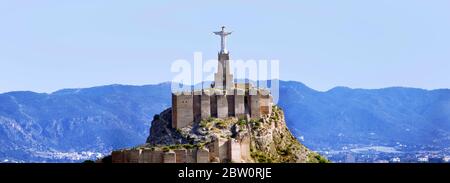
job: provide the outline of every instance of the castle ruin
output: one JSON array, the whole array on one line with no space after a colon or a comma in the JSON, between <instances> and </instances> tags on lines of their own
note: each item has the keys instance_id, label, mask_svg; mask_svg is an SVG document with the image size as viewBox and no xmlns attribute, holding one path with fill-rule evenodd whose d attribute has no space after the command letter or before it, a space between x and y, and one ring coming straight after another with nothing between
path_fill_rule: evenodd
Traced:
<instances>
[{"instance_id":1,"label":"castle ruin","mask_svg":"<svg viewBox=\"0 0 450 183\"><path fill-rule=\"evenodd\" d=\"M204 88L187 92L172 92L172 98L171 123L171 128L179 129L190 126L203 120L213 118L224 119L232 117L247 120L254 119L258 119L266 115L269 116L272 112L273 99L269 91L265 89L260 89L248 83L238 83L233 81L233 76L230 71L230 63L229 54L226 48L225 39L232 32L226 32L222 26L222 30L214 33L221 36L221 49L218 55L218 69L214 76L214 81L210 88ZM149 147L144 147L129 149L118 150L112 152L112 163L198 163L221 162L252 162L250 146L251 142L250 134L246 133L239 133L239 135L232 137L227 137L215 136L214 138L202 145L195 144L154 144Z\"/></svg>"}]
</instances>

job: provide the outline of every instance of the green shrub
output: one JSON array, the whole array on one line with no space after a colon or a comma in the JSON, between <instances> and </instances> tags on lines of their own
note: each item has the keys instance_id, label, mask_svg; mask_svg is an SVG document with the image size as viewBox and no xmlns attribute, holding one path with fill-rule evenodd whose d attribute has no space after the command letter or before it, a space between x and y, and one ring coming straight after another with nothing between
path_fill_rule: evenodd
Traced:
<instances>
[{"instance_id":1,"label":"green shrub","mask_svg":"<svg viewBox=\"0 0 450 183\"><path fill-rule=\"evenodd\" d=\"M206 120L201 120L199 124L201 126L199 127L205 128L208 124L210 121Z\"/></svg>"},{"instance_id":2,"label":"green shrub","mask_svg":"<svg viewBox=\"0 0 450 183\"><path fill-rule=\"evenodd\" d=\"M261 127L262 124L260 123L262 123L261 120L252 119L251 118L250 123L253 124L253 128L256 129L260 127Z\"/></svg>"},{"instance_id":3,"label":"green shrub","mask_svg":"<svg viewBox=\"0 0 450 183\"><path fill-rule=\"evenodd\" d=\"M175 144L177 145L172 145L167 147L172 150L177 149L181 149L183 146L180 144Z\"/></svg>"},{"instance_id":4,"label":"green shrub","mask_svg":"<svg viewBox=\"0 0 450 183\"><path fill-rule=\"evenodd\" d=\"M315 153L310 153L308 156L308 162L313 163L330 163L330 161L324 157L319 154Z\"/></svg>"},{"instance_id":5,"label":"green shrub","mask_svg":"<svg viewBox=\"0 0 450 183\"><path fill-rule=\"evenodd\" d=\"M180 134L181 134L181 130L177 128L176 127L176 132Z\"/></svg>"},{"instance_id":6,"label":"green shrub","mask_svg":"<svg viewBox=\"0 0 450 183\"><path fill-rule=\"evenodd\" d=\"M286 156L291 155L291 149L290 151L289 147L285 149L278 150L278 154L280 154L282 156Z\"/></svg>"},{"instance_id":7,"label":"green shrub","mask_svg":"<svg viewBox=\"0 0 450 183\"><path fill-rule=\"evenodd\" d=\"M198 148L202 148L205 147L206 143L205 142L201 142L196 145Z\"/></svg>"},{"instance_id":8,"label":"green shrub","mask_svg":"<svg viewBox=\"0 0 450 183\"><path fill-rule=\"evenodd\" d=\"M324 157L318 154L314 157L320 162L318 163L330 163L330 161Z\"/></svg>"},{"instance_id":9,"label":"green shrub","mask_svg":"<svg viewBox=\"0 0 450 183\"><path fill-rule=\"evenodd\" d=\"M259 163L273 163L274 161L274 159L269 156L270 155L264 153L260 151L254 151L252 152L251 153L251 157Z\"/></svg>"},{"instance_id":10,"label":"green shrub","mask_svg":"<svg viewBox=\"0 0 450 183\"><path fill-rule=\"evenodd\" d=\"M195 146L196 145L190 144L183 144L183 147L187 149L193 149Z\"/></svg>"},{"instance_id":11,"label":"green shrub","mask_svg":"<svg viewBox=\"0 0 450 183\"><path fill-rule=\"evenodd\" d=\"M238 121L238 125L242 127L247 125L247 121L245 119L241 119Z\"/></svg>"},{"instance_id":12,"label":"green shrub","mask_svg":"<svg viewBox=\"0 0 450 183\"><path fill-rule=\"evenodd\" d=\"M225 121L219 120L221 121L217 121L216 124L216 126L223 129L227 127L227 125Z\"/></svg>"}]
</instances>

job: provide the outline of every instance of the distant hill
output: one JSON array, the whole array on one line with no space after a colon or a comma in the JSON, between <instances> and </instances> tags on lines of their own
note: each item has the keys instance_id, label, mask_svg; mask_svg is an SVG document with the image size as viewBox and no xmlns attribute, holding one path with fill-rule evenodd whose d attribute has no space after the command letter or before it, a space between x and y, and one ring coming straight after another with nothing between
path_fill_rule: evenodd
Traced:
<instances>
[{"instance_id":1,"label":"distant hill","mask_svg":"<svg viewBox=\"0 0 450 183\"><path fill-rule=\"evenodd\" d=\"M22 160L29 161L74 161L95 156L92 152L108 153L113 149L135 145L145 141L153 115L168 107L171 99L169 82L157 85L135 86L113 85L82 89L67 89L58 91L51 94L44 94L29 92L13 92L0 94L0 160L18 161Z\"/></svg>"},{"instance_id":2,"label":"distant hill","mask_svg":"<svg viewBox=\"0 0 450 183\"><path fill-rule=\"evenodd\" d=\"M337 149L347 144L388 145L396 144L437 146L442 148L450 146L450 89L445 89L428 91L421 89L395 87L380 89L352 89L344 87L337 87L326 92L320 92L313 90L298 82L281 82L280 106L285 109L288 125L291 129L304 137L304 144L313 149L332 147Z\"/></svg>"},{"instance_id":3,"label":"distant hill","mask_svg":"<svg viewBox=\"0 0 450 183\"><path fill-rule=\"evenodd\" d=\"M113 149L135 146L143 142L149 134L148 130L154 115L169 107L171 102L169 82L156 85L134 86L112 85L81 89L65 89L49 94L26 92L12 92L0 94L0 161L44 161L57 162L79 161L108 153ZM431 91L411 88L390 88L371 90L338 87L325 92L316 91L299 82L287 81L280 81L280 95L279 106L284 110L288 127L299 139L304 139L302 143L313 150L325 148L338 149L349 144L384 145L399 143L409 145L433 145L441 148L450 146L450 89L432 90Z\"/></svg>"}]
</instances>

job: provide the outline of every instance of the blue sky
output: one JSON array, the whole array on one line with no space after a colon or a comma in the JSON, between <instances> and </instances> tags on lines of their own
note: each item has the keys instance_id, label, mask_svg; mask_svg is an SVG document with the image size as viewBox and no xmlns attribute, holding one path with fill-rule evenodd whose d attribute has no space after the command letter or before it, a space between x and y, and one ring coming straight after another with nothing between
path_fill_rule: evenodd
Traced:
<instances>
[{"instance_id":1,"label":"blue sky","mask_svg":"<svg viewBox=\"0 0 450 183\"><path fill-rule=\"evenodd\" d=\"M382 0L365 1L353 0L331 1L233 1L172 1L168 2L140 1L55 1L19 1L0 1L0 92L23 90L50 92L64 88L87 87L117 83L137 85L157 83L171 80L175 74L170 72L171 63L177 59L192 59L194 51L202 51L205 59L215 58L219 47L219 39L211 33L226 24L234 33L230 37L228 46L232 58L247 59L280 59L280 79L301 81L314 89L325 91L336 86L346 86L354 88L380 88L394 86L416 87L425 89L450 88L450 1L398 0L394 1Z\"/></svg>"}]
</instances>

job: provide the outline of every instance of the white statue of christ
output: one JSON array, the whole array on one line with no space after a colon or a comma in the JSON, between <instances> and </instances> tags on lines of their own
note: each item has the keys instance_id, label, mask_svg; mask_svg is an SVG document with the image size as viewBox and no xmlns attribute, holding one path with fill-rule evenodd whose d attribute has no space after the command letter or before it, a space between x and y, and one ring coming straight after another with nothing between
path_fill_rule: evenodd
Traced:
<instances>
[{"instance_id":1,"label":"white statue of christ","mask_svg":"<svg viewBox=\"0 0 450 183\"><path fill-rule=\"evenodd\" d=\"M225 26L222 26L222 30L218 32L214 32L214 34L221 36L221 48L220 53L226 53L228 52L226 48L226 36L230 35L233 32L225 32Z\"/></svg>"}]
</instances>

